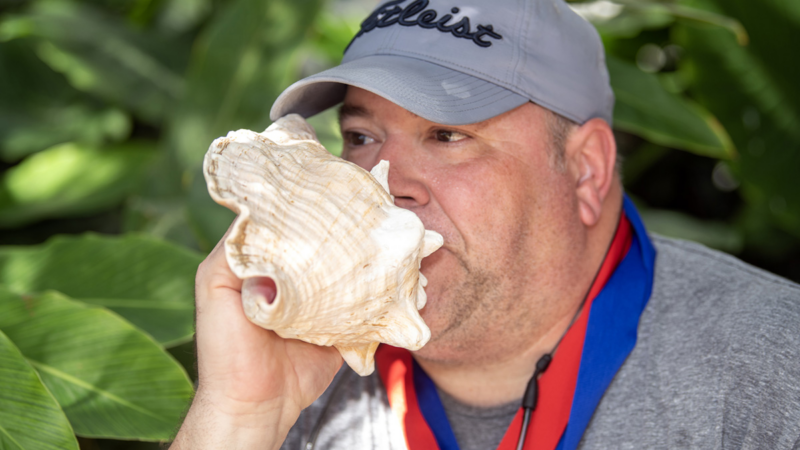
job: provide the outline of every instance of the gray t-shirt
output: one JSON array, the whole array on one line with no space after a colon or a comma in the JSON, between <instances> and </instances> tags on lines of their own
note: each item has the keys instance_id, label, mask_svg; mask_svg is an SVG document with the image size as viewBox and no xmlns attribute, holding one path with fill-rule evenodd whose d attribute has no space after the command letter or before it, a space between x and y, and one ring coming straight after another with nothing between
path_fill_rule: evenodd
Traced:
<instances>
[{"instance_id":1,"label":"gray t-shirt","mask_svg":"<svg viewBox=\"0 0 800 450\"><path fill-rule=\"evenodd\" d=\"M635 347L604 394L584 434L579 449L736 449L800 449L800 286L697 244L653 237L657 252L653 293L641 317ZM400 423L391 410L378 374L361 378L345 367L320 399L304 411L285 441L283 449L304 449L316 425L320 425L315 449L406 449ZM455 433L463 448L493 448L466 441L476 439L462 430ZM455 418L453 427L463 428Z\"/></svg>"},{"instance_id":2,"label":"gray t-shirt","mask_svg":"<svg viewBox=\"0 0 800 450\"><path fill-rule=\"evenodd\" d=\"M479 450L496 449L504 436L506 431L520 408L522 399L495 407L477 407L464 404L442 391L438 390L439 395L454 434L461 450Z\"/></svg>"}]
</instances>

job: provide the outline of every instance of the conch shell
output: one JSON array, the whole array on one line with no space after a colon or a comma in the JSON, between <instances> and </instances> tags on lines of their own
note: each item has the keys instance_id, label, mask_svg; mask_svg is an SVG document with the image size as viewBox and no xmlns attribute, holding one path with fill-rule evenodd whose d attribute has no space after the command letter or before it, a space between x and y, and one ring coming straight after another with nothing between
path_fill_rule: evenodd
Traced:
<instances>
[{"instance_id":1,"label":"conch shell","mask_svg":"<svg viewBox=\"0 0 800 450\"><path fill-rule=\"evenodd\" d=\"M228 263L235 275L244 280L242 294L245 315L255 324L274 331L283 338L298 339L318 345L336 347L350 367L363 376L373 373L375 352L380 342L416 351L429 341L430 331L417 311L426 304L425 277L419 272L420 260L443 245L442 235L425 229L419 218L412 212L395 206L388 187L388 161L382 161L369 172L328 153L316 138L313 129L300 116L292 114L280 119L262 133L240 129L214 141L206 154L203 167L210 194L215 201L239 214L224 243ZM255 290L253 277L269 277L276 283L277 295L271 304Z\"/></svg>"}]
</instances>

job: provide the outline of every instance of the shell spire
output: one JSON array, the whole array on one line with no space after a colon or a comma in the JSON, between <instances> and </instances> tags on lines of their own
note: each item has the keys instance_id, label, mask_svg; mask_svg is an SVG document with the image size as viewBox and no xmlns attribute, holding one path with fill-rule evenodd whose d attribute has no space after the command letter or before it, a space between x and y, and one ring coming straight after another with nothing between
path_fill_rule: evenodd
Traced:
<instances>
[{"instance_id":1,"label":"shell spire","mask_svg":"<svg viewBox=\"0 0 800 450\"><path fill-rule=\"evenodd\" d=\"M243 280L242 298L245 313L251 321L286 338L298 339L318 345L335 346L349 365L363 377L373 372L375 351L380 342L417 351L430 339L430 331L417 311L426 304L425 286L428 282L419 271L420 261L444 244L440 234L426 229L414 212L396 207L388 188L389 161L382 161L369 172L330 154L317 140L313 130L300 116L292 114L278 120L262 133L245 130L236 131L214 141L206 154L203 168L210 195L215 201L239 214L224 242L227 260L234 274ZM277 295L271 303L253 289L256 277L269 277L276 283Z\"/></svg>"}]
</instances>

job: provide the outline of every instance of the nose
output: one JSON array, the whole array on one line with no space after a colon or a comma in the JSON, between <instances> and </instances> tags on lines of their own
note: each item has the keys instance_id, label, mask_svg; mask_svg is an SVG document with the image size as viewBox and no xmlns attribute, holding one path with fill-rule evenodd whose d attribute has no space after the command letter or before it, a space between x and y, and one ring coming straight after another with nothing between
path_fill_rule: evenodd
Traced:
<instances>
[{"instance_id":1,"label":"nose","mask_svg":"<svg viewBox=\"0 0 800 450\"><path fill-rule=\"evenodd\" d=\"M384 140L376 157L375 164L383 160L389 161L389 175L388 180L390 192L395 198L395 204L399 207L412 210L425 206L430 202L431 196L428 181L429 168L425 160L425 154L419 143L415 142L412 136L390 135Z\"/></svg>"}]
</instances>

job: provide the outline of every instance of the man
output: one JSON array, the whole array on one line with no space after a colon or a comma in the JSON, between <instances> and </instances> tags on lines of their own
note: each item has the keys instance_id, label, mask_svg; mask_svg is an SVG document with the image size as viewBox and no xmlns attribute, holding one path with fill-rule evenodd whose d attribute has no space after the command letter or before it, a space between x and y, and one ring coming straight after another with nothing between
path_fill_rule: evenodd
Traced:
<instances>
[{"instance_id":1,"label":"man","mask_svg":"<svg viewBox=\"0 0 800 450\"><path fill-rule=\"evenodd\" d=\"M421 263L429 301L421 312L434 337L415 354L385 346L378 350L376 374L362 379L344 367L336 350L283 339L248 322L241 311L241 282L230 272L219 244L199 269L197 280L198 393L172 448L442 448L482 449L729 448L800 448L800 289L793 284L696 245L647 236L631 203L624 197L616 166L616 147L610 127L613 105L601 44L594 30L559 0L512 1L393 0L381 5L366 19L345 54L342 65L294 84L275 102L272 119L294 112L308 116L342 102L340 113L345 158L368 170L380 160L390 160L389 186L397 205L417 213L427 228L443 234L445 245ZM274 284L261 280L264 296L275 296Z\"/></svg>"}]
</instances>

